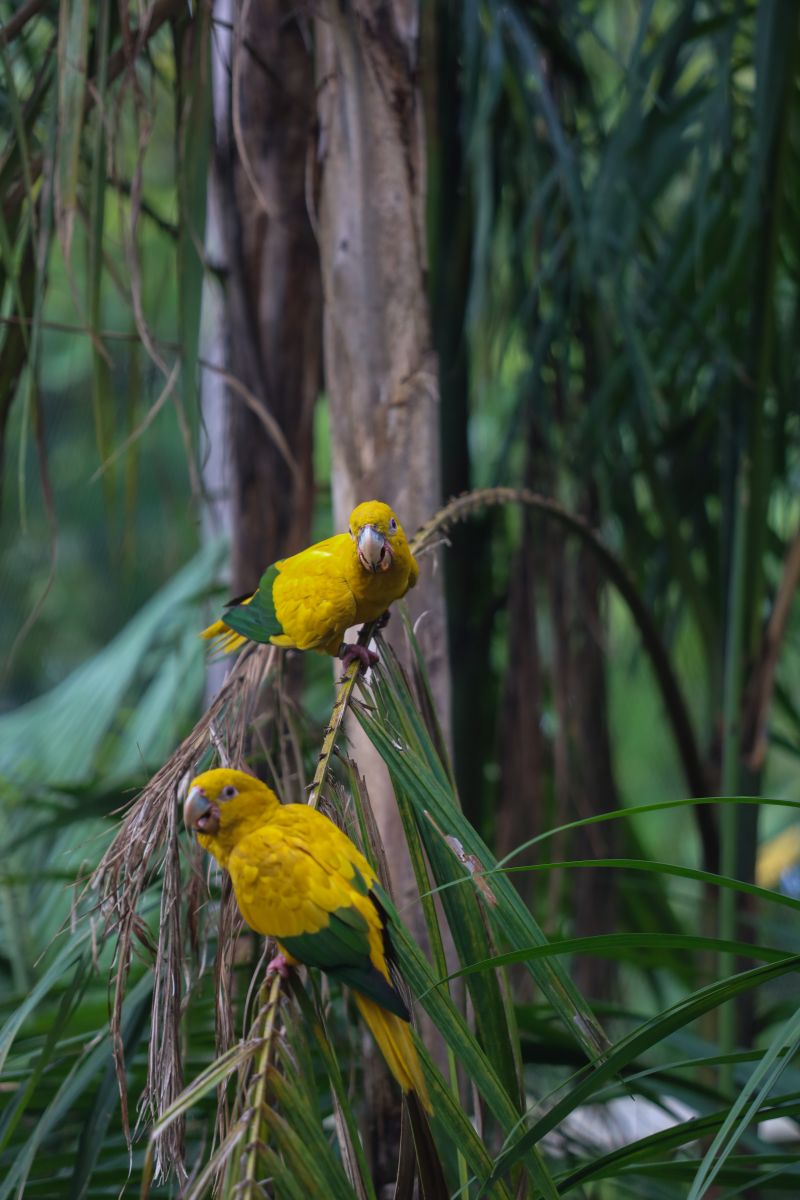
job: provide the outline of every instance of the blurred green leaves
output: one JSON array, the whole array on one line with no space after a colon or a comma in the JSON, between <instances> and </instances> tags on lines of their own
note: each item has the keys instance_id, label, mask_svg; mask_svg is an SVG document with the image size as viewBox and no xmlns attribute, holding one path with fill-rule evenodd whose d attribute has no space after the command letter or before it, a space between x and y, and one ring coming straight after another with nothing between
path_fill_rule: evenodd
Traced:
<instances>
[{"instance_id":1,"label":"blurred green leaves","mask_svg":"<svg viewBox=\"0 0 800 1200\"><path fill-rule=\"evenodd\" d=\"M606 733L626 810L597 815L590 762L582 809L562 811L554 761L560 737L574 765L573 710L556 703L561 595L573 560L540 524L526 541L542 674L529 733L543 742L539 811L513 808L515 840L537 849L537 862L498 867L492 848L499 806L513 804L523 781L505 773L498 747L506 720L497 699L517 665L508 609L523 524L515 513L485 522L473 551L485 572L459 601L477 615L460 652L471 657L482 723L471 731L472 823L461 812L424 690L410 692L390 659L359 716L389 769L423 893L433 961L401 929L396 944L405 975L448 1047L447 1081L427 1055L437 1138L454 1191L539 1195L703 1195L710 1186L794 1193L797 1161L761 1141L758 1119L798 1108L794 901L751 884L759 822L790 819L800 783L796 604L790 552L797 535L800 126L795 5L567 0L555 7L473 0L435 9L423 70L447 40L454 56L431 92L455 89L449 117L436 134L453 176L437 179L453 241L429 239L436 302L459 363L442 362L448 381L458 375L469 483L541 486L577 518L584 513L623 567L680 686L702 767L684 787L653 681L629 616L612 603L589 632L607 650L605 672L612 700ZM169 755L195 717L204 679L200 605L222 559L213 545L196 557L197 386L210 124L209 49L223 28L209 5L80 3L34 5L27 22L6 2L0 60L4 139L0 152L0 434L5 441L0 639L9 650L50 581L47 465L59 524L58 571L38 623L5 681L0 721L1 835L7 849L0 886L0 1047L10 1082L0 1117L3 1193L117 1195L130 1163L117 1118L106 1027L108 946L92 968L90 924L71 929L69 881L99 854L99 819ZM353 1132L361 1110L360 1063L341 997L314 994L316 1044L293 1008L268 1079L269 1115L260 1162L282 1195L370 1190ZM245 1042L216 1062L210 988L187 967L192 1000L184 1015L190 1084L183 1099L190 1162L210 1161L215 1085L223 1108L248 1081ZM665 1106L678 1094L697 1116L613 1150L566 1136L577 1109L591 1099L604 1113L628 1089ZM719 789L724 742L729 802L724 873L700 865L682 793ZM575 921L581 877L627 896L618 927L589 938ZM124 1029L133 1093L142 1091L149 973L137 963ZM612 956L618 995L584 997L569 974L578 951ZM571 837L604 829L607 819L643 834L617 852L577 852ZM750 996L754 1020L721 1043L699 1017ZM243 1038L250 960L232 969L231 1016ZM720 933L698 924L723 892L737 898L737 920ZM211 917L185 963L204 962L215 947L218 889L211 887ZM292 752L310 774L309 713L298 703ZM280 774L281 757L257 722L255 761ZM526 905L516 887L527 873L557 883ZM155 870L145 900L144 928L155 934ZM723 957L784 956L752 971ZM737 1100L717 1087L717 1068L732 1068ZM475 1019L460 1011L455 976L463 975ZM747 793L764 789L779 799L747 808ZM452 768L458 774L465 737L456 727ZM444 934L449 926L457 962L445 963ZM563 683L569 700L581 683L580 671ZM214 1146L229 1163L239 1143Z\"/></svg>"},{"instance_id":2,"label":"blurred green leaves","mask_svg":"<svg viewBox=\"0 0 800 1200\"><path fill-rule=\"evenodd\" d=\"M34 787L66 785L73 787L102 776L105 781L143 777L167 756L197 704L204 678L204 648L197 631L200 624L200 603L219 567L225 547L218 542L207 545L171 582L156 595L108 646L49 693L0 718L0 771L7 782L22 791L27 784Z\"/></svg>"}]
</instances>

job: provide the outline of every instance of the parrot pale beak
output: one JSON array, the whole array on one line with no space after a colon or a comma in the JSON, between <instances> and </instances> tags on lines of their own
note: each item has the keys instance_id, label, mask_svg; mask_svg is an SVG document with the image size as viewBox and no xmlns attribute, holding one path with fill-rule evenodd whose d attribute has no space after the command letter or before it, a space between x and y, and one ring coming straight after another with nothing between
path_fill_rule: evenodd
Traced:
<instances>
[{"instance_id":1,"label":"parrot pale beak","mask_svg":"<svg viewBox=\"0 0 800 1200\"><path fill-rule=\"evenodd\" d=\"M188 794L184 803L184 821L188 830L213 836L219 831L219 808L209 800L205 792L200 787L193 787Z\"/></svg>"},{"instance_id":2,"label":"parrot pale beak","mask_svg":"<svg viewBox=\"0 0 800 1200\"><path fill-rule=\"evenodd\" d=\"M392 550L387 538L372 525L365 525L359 534L357 542L358 558L363 568L372 574L387 570L392 564Z\"/></svg>"}]
</instances>

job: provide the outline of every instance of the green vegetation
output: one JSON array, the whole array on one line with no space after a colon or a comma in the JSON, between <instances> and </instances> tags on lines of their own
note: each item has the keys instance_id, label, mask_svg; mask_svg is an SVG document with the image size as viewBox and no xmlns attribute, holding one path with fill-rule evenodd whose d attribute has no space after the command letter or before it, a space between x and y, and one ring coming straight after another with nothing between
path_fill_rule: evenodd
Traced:
<instances>
[{"instance_id":1,"label":"green vegetation","mask_svg":"<svg viewBox=\"0 0 800 1200\"><path fill-rule=\"evenodd\" d=\"M428 281L441 393L445 493L493 489L446 511L418 537L423 571L444 536L453 703L450 749L410 624L398 605L374 676L345 685L352 718L385 763L420 895L399 905L398 966L412 993L434 1113L431 1129L450 1195L618 1198L796 1194L800 1129L789 1121L768 1141L765 1120L796 1117L800 1103L797 889L781 868L757 871L758 848L799 821L800 776L798 410L800 99L798 8L781 0L564 0L558 5L424 4L420 59L428 138ZM227 542L208 527L206 410L196 397L211 332L200 321L201 286L233 286L203 237L212 136L206 66L228 21L208 4L42 3L0 4L0 451L0 637L9 652L0 701L0 1197L239 1195L318 1196L373 1198L390 1178L409 1196L415 1169L432 1196L437 1172L422 1152L415 1168L409 1129L377 1130L376 1072L346 998L311 976L264 981L264 944L242 928L229 891L182 832L176 798L186 778L221 757L246 761L291 801L305 797L335 701L329 661L305 655L302 670L263 649L243 654L209 711L204 646L196 635L223 593ZM382 869L383 853L363 763L342 732L314 792ZM314 420L314 538L330 531L331 430L323 395Z\"/></svg>"}]
</instances>

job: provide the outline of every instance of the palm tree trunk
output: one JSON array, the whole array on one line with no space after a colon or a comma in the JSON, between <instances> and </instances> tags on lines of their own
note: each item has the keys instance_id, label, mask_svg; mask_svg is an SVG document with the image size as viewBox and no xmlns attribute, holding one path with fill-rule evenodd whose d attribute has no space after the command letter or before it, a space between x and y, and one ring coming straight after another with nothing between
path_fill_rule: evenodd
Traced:
<instances>
[{"instance_id":1,"label":"palm tree trunk","mask_svg":"<svg viewBox=\"0 0 800 1200\"><path fill-rule=\"evenodd\" d=\"M425 282L425 160L421 94L417 75L418 5L399 1L359 0L347 5L321 0L315 25L319 128L318 228L324 299L323 328L325 378L330 405L333 504L336 528L345 528L350 510L363 499L383 499L394 507L406 531L410 533L440 505L439 390ZM442 572L434 554L423 559L420 581L408 600L430 676L434 699L448 745L450 740L450 696ZM355 757L362 770L391 867L393 894L402 909L417 891L393 794L384 765L357 728L350 728ZM370 1140L376 1179L390 1182L396 1166L396 1112L380 1103L381 1091L371 1105ZM403 658L402 626L396 616L386 632ZM418 919L415 936L425 938L419 904L408 911Z\"/></svg>"},{"instance_id":2,"label":"palm tree trunk","mask_svg":"<svg viewBox=\"0 0 800 1200\"><path fill-rule=\"evenodd\" d=\"M316 27L320 162L318 226L324 297L323 335L326 384L330 400L333 496L336 527L345 528L351 508L361 500L380 497L393 505L407 531L412 531L440 505L439 392L425 285L424 156L421 101L416 74L417 26L415 5L361 1L343 9L333 1L322 4ZM418 635L427 663L437 708L449 741L449 680L442 578L433 555L424 559L420 582L408 599L413 620L419 618ZM370 791L390 857L403 840L393 803L371 780ZM398 644L399 622L389 625L389 636ZM401 899L407 880L394 879Z\"/></svg>"}]
</instances>

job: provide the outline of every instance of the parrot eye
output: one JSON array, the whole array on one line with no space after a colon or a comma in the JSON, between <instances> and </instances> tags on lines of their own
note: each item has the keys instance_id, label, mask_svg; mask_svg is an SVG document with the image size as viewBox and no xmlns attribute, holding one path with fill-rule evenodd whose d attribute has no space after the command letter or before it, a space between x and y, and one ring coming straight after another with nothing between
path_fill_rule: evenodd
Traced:
<instances>
[{"instance_id":1,"label":"parrot eye","mask_svg":"<svg viewBox=\"0 0 800 1200\"><path fill-rule=\"evenodd\" d=\"M227 800L231 799L237 795L237 789L232 785L228 785L223 788L220 794L220 798Z\"/></svg>"},{"instance_id":2,"label":"parrot eye","mask_svg":"<svg viewBox=\"0 0 800 1200\"><path fill-rule=\"evenodd\" d=\"M389 521L389 533L392 534L397 531L397 521L393 516Z\"/></svg>"}]
</instances>

